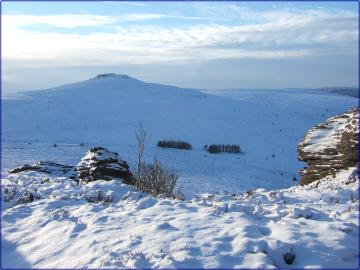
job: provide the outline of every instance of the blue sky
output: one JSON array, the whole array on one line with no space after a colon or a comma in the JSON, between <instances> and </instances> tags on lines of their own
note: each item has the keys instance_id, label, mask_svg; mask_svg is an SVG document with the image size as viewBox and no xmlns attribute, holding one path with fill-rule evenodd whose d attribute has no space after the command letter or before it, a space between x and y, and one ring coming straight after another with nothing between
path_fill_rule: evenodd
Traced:
<instances>
[{"instance_id":1,"label":"blue sky","mask_svg":"<svg viewBox=\"0 0 360 270\"><path fill-rule=\"evenodd\" d=\"M85 79L104 72L113 72L125 74L147 81L196 88L259 88L343 86L357 86L358 62L358 7L356 2L192 2L2 2L2 35L3 91L8 92L44 88Z\"/></svg>"}]
</instances>

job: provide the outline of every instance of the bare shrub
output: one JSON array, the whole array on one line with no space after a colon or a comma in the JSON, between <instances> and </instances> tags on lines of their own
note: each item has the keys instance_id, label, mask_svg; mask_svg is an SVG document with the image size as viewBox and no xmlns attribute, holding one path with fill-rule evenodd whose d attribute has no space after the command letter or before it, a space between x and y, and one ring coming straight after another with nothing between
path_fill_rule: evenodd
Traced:
<instances>
[{"instance_id":1,"label":"bare shrub","mask_svg":"<svg viewBox=\"0 0 360 270\"><path fill-rule=\"evenodd\" d=\"M25 193L21 194L21 196L16 200L15 205L24 204L30 203L36 200L42 199L41 198L41 196L33 191L30 191L26 190Z\"/></svg>"},{"instance_id":2,"label":"bare shrub","mask_svg":"<svg viewBox=\"0 0 360 270\"><path fill-rule=\"evenodd\" d=\"M104 193L104 192L100 190L96 190L96 191L91 192L85 195L85 198L88 202L93 203L97 203L102 202L107 203L111 203L113 200L112 196Z\"/></svg>"},{"instance_id":3,"label":"bare shrub","mask_svg":"<svg viewBox=\"0 0 360 270\"><path fill-rule=\"evenodd\" d=\"M137 158L136 171L138 175L140 173L140 169L142 165L142 159L145 147L145 142L147 137L147 133L145 128L144 128L142 124L139 124L135 135L136 137L138 149L137 147Z\"/></svg>"},{"instance_id":4,"label":"bare shrub","mask_svg":"<svg viewBox=\"0 0 360 270\"><path fill-rule=\"evenodd\" d=\"M173 198L178 200L185 201L185 196L184 187L185 186L182 185L178 186L178 187L176 191L173 195Z\"/></svg>"},{"instance_id":5,"label":"bare shrub","mask_svg":"<svg viewBox=\"0 0 360 270\"><path fill-rule=\"evenodd\" d=\"M173 192L176 185L177 180L179 176L175 171L166 169L158 159L154 158L153 163L149 164L141 163L139 168L139 172L135 176L135 183L136 187L139 191L146 192L154 196L163 195L166 197L173 197Z\"/></svg>"},{"instance_id":6,"label":"bare shrub","mask_svg":"<svg viewBox=\"0 0 360 270\"><path fill-rule=\"evenodd\" d=\"M174 140L159 140L157 144L158 147L170 148L174 148L187 150L191 150L192 148L191 144L187 142Z\"/></svg>"},{"instance_id":7,"label":"bare shrub","mask_svg":"<svg viewBox=\"0 0 360 270\"><path fill-rule=\"evenodd\" d=\"M136 131L137 147L137 158L136 171L133 176L135 186L139 191L146 192L156 197L160 195L167 197L174 197L173 192L176 185L177 180L179 176L175 171L165 168L157 158L154 158L154 162L147 164L142 160L144 152L147 135L146 130L141 123Z\"/></svg>"}]
</instances>

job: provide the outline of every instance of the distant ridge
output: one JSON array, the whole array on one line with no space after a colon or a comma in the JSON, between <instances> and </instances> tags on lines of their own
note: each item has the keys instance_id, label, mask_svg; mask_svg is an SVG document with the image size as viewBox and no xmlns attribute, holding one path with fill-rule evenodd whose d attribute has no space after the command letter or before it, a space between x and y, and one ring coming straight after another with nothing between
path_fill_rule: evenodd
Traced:
<instances>
[{"instance_id":1,"label":"distant ridge","mask_svg":"<svg viewBox=\"0 0 360 270\"><path fill-rule=\"evenodd\" d=\"M333 93L341 95L351 96L352 97L359 98L359 89L355 87L323 87L325 88L316 89L314 90L325 91L329 93Z\"/></svg>"},{"instance_id":2,"label":"distant ridge","mask_svg":"<svg viewBox=\"0 0 360 270\"><path fill-rule=\"evenodd\" d=\"M335 86L333 87L329 87L313 88L309 88L306 90L310 90L323 92L335 94L348 96L356 98L359 98L359 89L356 87ZM301 88L287 88L290 90L304 90Z\"/></svg>"}]
</instances>

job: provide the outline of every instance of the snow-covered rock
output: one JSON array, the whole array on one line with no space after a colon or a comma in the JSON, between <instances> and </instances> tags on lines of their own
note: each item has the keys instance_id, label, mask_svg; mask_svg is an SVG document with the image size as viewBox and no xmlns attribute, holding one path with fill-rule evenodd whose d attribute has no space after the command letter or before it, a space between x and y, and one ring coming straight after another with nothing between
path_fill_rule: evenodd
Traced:
<instances>
[{"instance_id":1,"label":"snow-covered rock","mask_svg":"<svg viewBox=\"0 0 360 270\"><path fill-rule=\"evenodd\" d=\"M18 173L28 171L35 171L45 173L56 176L66 176L72 179L76 178L76 174L74 166L60 164L55 162L49 161L39 161L31 165L27 164L25 164L19 167L9 170L9 173Z\"/></svg>"},{"instance_id":2,"label":"snow-covered rock","mask_svg":"<svg viewBox=\"0 0 360 270\"><path fill-rule=\"evenodd\" d=\"M355 108L345 113L338 115L329 119L325 122L317 125L310 129L305 135L298 146L298 156L299 160L307 162L308 166L300 171L302 177L301 184L307 184L330 175L335 175L339 170L358 165L358 153L359 115L358 108Z\"/></svg>"},{"instance_id":3,"label":"snow-covered rock","mask_svg":"<svg viewBox=\"0 0 360 270\"><path fill-rule=\"evenodd\" d=\"M132 175L130 171L127 163L121 159L118 153L109 151L108 149L101 147L95 147L90 149L78 164L76 168L78 180L82 182L90 182L95 181L99 179L104 180L110 180L114 178L120 178L124 183L128 184L132 184Z\"/></svg>"}]
</instances>

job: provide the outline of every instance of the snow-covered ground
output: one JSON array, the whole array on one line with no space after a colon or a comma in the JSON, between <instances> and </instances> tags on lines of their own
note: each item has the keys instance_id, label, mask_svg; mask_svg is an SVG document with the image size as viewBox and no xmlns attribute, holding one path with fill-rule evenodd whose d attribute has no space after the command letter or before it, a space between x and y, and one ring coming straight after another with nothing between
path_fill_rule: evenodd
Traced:
<instances>
[{"instance_id":1,"label":"snow-covered ground","mask_svg":"<svg viewBox=\"0 0 360 270\"><path fill-rule=\"evenodd\" d=\"M356 167L337 173L336 178L330 178L315 182L307 186L294 186L289 188L269 191L258 189L242 193L215 194L205 193L186 201L153 198L135 191L132 187L123 184L119 181L99 181L81 186L64 177L51 177L47 175L31 172L3 176L2 185L3 196L8 202L3 203L4 210L2 214L2 267L25 268L150 268L303 268L358 268L359 252L358 211L359 207L358 182ZM12 206L27 192L32 191L37 200L31 203ZM286 264L283 257L287 253L295 253L295 259L291 265Z\"/></svg>"},{"instance_id":2,"label":"snow-covered ground","mask_svg":"<svg viewBox=\"0 0 360 270\"><path fill-rule=\"evenodd\" d=\"M122 75L107 75L81 82L46 90L21 93L2 100L2 250L2 267L23 268L158 268L358 268L359 215L358 180L356 168L341 171L332 179L323 179L306 186L298 186L298 172L305 164L298 161L296 147L302 136L313 126L336 114L341 113L357 105L357 98L310 90L255 90L201 91L147 83ZM136 155L135 131L141 122L149 134L145 150L145 160L151 160L155 154L166 166L178 171L181 176L179 182L185 189L185 200L154 198L139 192L115 179L111 181L98 181L80 186L70 178L33 172L10 174L6 170L22 164L46 160L72 165L77 164L91 146L103 146L120 153L122 159L134 167ZM203 145L212 143L240 145L245 154L209 154L203 150ZM156 148L156 142L163 139L187 140L193 147L191 151ZM286 253L295 255L293 264L286 264L284 258Z\"/></svg>"},{"instance_id":3,"label":"snow-covered ground","mask_svg":"<svg viewBox=\"0 0 360 270\"><path fill-rule=\"evenodd\" d=\"M76 164L91 146L103 146L120 153L121 157L133 167L135 162L136 150L135 129L142 122L149 135L145 152L145 159L151 160L155 154L165 165L177 170L181 176L179 183L184 186L186 194L190 197L197 193L223 191L244 191L255 188L285 188L297 183L293 181L294 176L299 181L298 172L305 164L297 160L296 146L308 129L331 116L345 111L357 105L356 98L317 91L305 90L242 90L201 92L197 90L147 83L121 75L111 75L46 90L21 93L2 101L2 171L27 163L33 163L39 160L49 160L65 164ZM245 155L224 154L212 155L205 152L202 146L213 143L218 144L239 144ZM156 142L163 139L171 139L189 141L194 149L190 151L156 148ZM79 147L80 143L84 143L85 147ZM56 143L58 147L52 147Z\"/></svg>"}]
</instances>

